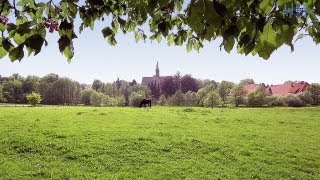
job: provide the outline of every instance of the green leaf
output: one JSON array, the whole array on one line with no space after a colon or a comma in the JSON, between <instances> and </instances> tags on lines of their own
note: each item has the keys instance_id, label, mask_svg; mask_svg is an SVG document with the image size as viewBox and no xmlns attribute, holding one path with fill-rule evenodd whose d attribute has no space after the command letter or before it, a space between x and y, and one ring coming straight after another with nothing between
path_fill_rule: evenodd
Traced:
<instances>
[{"instance_id":1,"label":"green leaf","mask_svg":"<svg viewBox=\"0 0 320 180\"><path fill-rule=\"evenodd\" d=\"M170 34L169 36L168 34L167 41L169 46L173 45L174 43L174 39L175 39L174 35Z\"/></svg>"},{"instance_id":2,"label":"green leaf","mask_svg":"<svg viewBox=\"0 0 320 180\"><path fill-rule=\"evenodd\" d=\"M126 21L119 17L117 18L119 19L117 19L119 23L121 28L124 29L125 25L126 25Z\"/></svg>"},{"instance_id":3,"label":"green leaf","mask_svg":"<svg viewBox=\"0 0 320 180\"><path fill-rule=\"evenodd\" d=\"M267 15L271 12L273 5L274 0L263 0L260 4L259 6L261 11L263 11L261 12L265 14L263 15Z\"/></svg>"},{"instance_id":4,"label":"green leaf","mask_svg":"<svg viewBox=\"0 0 320 180\"><path fill-rule=\"evenodd\" d=\"M67 59L68 63L70 63L72 58L73 58L74 54L73 48L72 48L69 46L67 46L64 50L63 52L65 56Z\"/></svg>"},{"instance_id":5,"label":"green leaf","mask_svg":"<svg viewBox=\"0 0 320 180\"><path fill-rule=\"evenodd\" d=\"M294 47L292 42L294 37L296 33L297 32L295 28L288 26L290 25L285 24L281 24L276 27L277 37L277 41L280 43L284 43L290 46L292 52L294 51Z\"/></svg>"},{"instance_id":6,"label":"green leaf","mask_svg":"<svg viewBox=\"0 0 320 180\"><path fill-rule=\"evenodd\" d=\"M78 10L77 5L71 2L68 3L68 4L70 12L71 12L70 14L74 19L76 15Z\"/></svg>"},{"instance_id":7,"label":"green leaf","mask_svg":"<svg viewBox=\"0 0 320 180\"><path fill-rule=\"evenodd\" d=\"M227 12L227 10L225 6L216 0L213 0L213 6L216 13L217 11L217 15L218 13L220 17L225 17L225 16ZM207 9L210 5L211 1L207 0L206 0L207 4L206 2Z\"/></svg>"},{"instance_id":8,"label":"green leaf","mask_svg":"<svg viewBox=\"0 0 320 180\"><path fill-rule=\"evenodd\" d=\"M17 6L19 6L23 7L27 5L30 1L31 0L20 0L17 4Z\"/></svg>"},{"instance_id":9,"label":"green leaf","mask_svg":"<svg viewBox=\"0 0 320 180\"><path fill-rule=\"evenodd\" d=\"M58 41L59 47L60 52L63 52L66 48L67 47L71 45L71 41L65 34L63 37L62 35Z\"/></svg>"},{"instance_id":10,"label":"green leaf","mask_svg":"<svg viewBox=\"0 0 320 180\"><path fill-rule=\"evenodd\" d=\"M189 39L186 47L187 48L187 52L188 52L192 51L193 43L192 39Z\"/></svg>"},{"instance_id":11,"label":"green leaf","mask_svg":"<svg viewBox=\"0 0 320 180\"><path fill-rule=\"evenodd\" d=\"M292 3L292 0L278 0L277 3L278 6L282 6L286 4Z\"/></svg>"},{"instance_id":12,"label":"green leaf","mask_svg":"<svg viewBox=\"0 0 320 180\"><path fill-rule=\"evenodd\" d=\"M1 23L0 24L0 30L2 33L5 29L5 25Z\"/></svg>"},{"instance_id":13,"label":"green leaf","mask_svg":"<svg viewBox=\"0 0 320 180\"><path fill-rule=\"evenodd\" d=\"M211 41L213 37L214 39L216 34L217 29L213 26L209 26L206 31L205 38L206 40Z\"/></svg>"},{"instance_id":14,"label":"green leaf","mask_svg":"<svg viewBox=\"0 0 320 180\"><path fill-rule=\"evenodd\" d=\"M25 42L26 38L30 35L27 34L24 34L22 37L20 34L16 33L13 38L14 42L19 45Z\"/></svg>"},{"instance_id":15,"label":"green leaf","mask_svg":"<svg viewBox=\"0 0 320 180\"><path fill-rule=\"evenodd\" d=\"M158 43L160 43L162 39L162 38L161 34L157 34L156 39Z\"/></svg>"},{"instance_id":16,"label":"green leaf","mask_svg":"<svg viewBox=\"0 0 320 180\"><path fill-rule=\"evenodd\" d=\"M115 40L115 35L113 34L108 37L108 42L110 45L115 46L117 43L116 38Z\"/></svg>"},{"instance_id":17,"label":"green leaf","mask_svg":"<svg viewBox=\"0 0 320 180\"><path fill-rule=\"evenodd\" d=\"M17 28L17 26L16 25L12 23L8 23L7 26L7 30L9 33Z\"/></svg>"},{"instance_id":18,"label":"green leaf","mask_svg":"<svg viewBox=\"0 0 320 180\"><path fill-rule=\"evenodd\" d=\"M5 55L6 57L7 52L1 45L0 48L0 59L2 59Z\"/></svg>"},{"instance_id":19,"label":"green leaf","mask_svg":"<svg viewBox=\"0 0 320 180\"><path fill-rule=\"evenodd\" d=\"M204 24L202 23L204 12L204 8L205 4L204 4L203 0L199 0L201 1L196 1L191 7L189 11L190 13L189 20L188 18L188 23L191 29L195 31L196 33L200 33L203 29L204 28Z\"/></svg>"},{"instance_id":20,"label":"green leaf","mask_svg":"<svg viewBox=\"0 0 320 180\"><path fill-rule=\"evenodd\" d=\"M206 23L210 24L212 26L216 27L220 27L223 19L221 18L224 18L226 11L225 6L221 4L215 0L213 1L215 3L212 3L212 1L208 0L205 0L205 11L204 18L206 19ZM215 5L212 5L213 4Z\"/></svg>"},{"instance_id":21,"label":"green leaf","mask_svg":"<svg viewBox=\"0 0 320 180\"><path fill-rule=\"evenodd\" d=\"M2 43L2 47L8 52L15 47L13 45L8 39L3 39Z\"/></svg>"},{"instance_id":22,"label":"green leaf","mask_svg":"<svg viewBox=\"0 0 320 180\"><path fill-rule=\"evenodd\" d=\"M168 33L168 25L166 21L161 21L158 25L158 29L165 37Z\"/></svg>"},{"instance_id":23,"label":"green leaf","mask_svg":"<svg viewBox=\"0 0 320 180\"><path fill-rule=\"evenodd\" d=\"M102 31L104 38L108 37L113 34L114 34L113 30L109 27L107 27L102 30Z\"/></svg>"},{"instance_id":24,"label":"green leaf","mask_svg":"<svg viewBox=\"0 0 320 180\"><path fill-rule=\"evenodd\" d=\"M119 25L117 21L117 20L114 19L111 24L113 32L117 33L116 32L118 31Z\"/></svg>"},{"instance_id":25,"label":"green leaf","mask_svg":"<svg viewBox=\"0 0 320 180\"><path fill-rule=\"evenodd\" d=\"M198 53L199 51L202 46L202 44L198 41L194 41L193 46L194 50L195 49Z\"/></svg>"},{"instance_id":26,"label":"green leaf","mask_svg":"<svg viewBox=\"0 0 320 180\"><path fill-rule=\"evenodd\" d=\"M9 57L11 60L13 62L17 60L21 61L22 60L24 56L23 45L21 45L13 49L9 52Z\"/></svg>"},{"instance_id":27,"label":"green leaf","mask_svg":"<svg viewBox=\"0 0 320 180\"><path fill-rule=\"evenodd\" d=\"M31 36L26 40L25 44L27 47L33 49L35 51L35 55L36 55L40 52L42 47L44 43L44 38L40 35L36 34Z\"/></svg>"},{"instance_id":28,"label":"green leaf","mask_svg":"<svg viewBox=\"0 0 320 180\"><path fill-rule=\"evenodd\" d=\"M233 48L235 43L235 39L233 37L229 37L229 38L223 41L223 43L225 51L227 51L229 54Z\"/></svg>"},{"instance_id":29,"label":"green leaf","mask_svg":"<svg viewBox=\"0 0 320 180\"><path fill-rule=\"evenodd\" d=\"M69 21L65 20L61 22L59 26L59 29L62 30L73 30L74 26L72 22L67 22Z\"/></svg>"},{"instance_id":30,"label":"green leaf","mask_svg":"<svg viewBox=\"0 0 320 180\"><path fill-rule=\"evenodd\" d=\"M244 53L246 56L250 53L252 53L254 55L255 42L254 41L250 41L249 43L241 47L239 45L238 50L238 52L242 54Z\"/></svg>"},{"instance_id":31,"label":"green leaf","mask_svg":"<svg viewBox=\"0 0 320 180\"><path fill-rule=\"evenodd\" d=\"M276 31L272 28L272 21L269 21L265 26L263 30L263 33L260 35L259 40L255 48L260 57L264 58L265 59L269 59L270 56L280 45L277 40L277 35Z\"/></svg>"},{"instance_id":32,"label":"green leaf","mask_svg":"<svg viewBox=\"0 0 320 180\"><path fill-rule=\"evenodd\" d=\"M140 33L138 32L136 32L134 33L136 42L137 43L140 41L141 37Z\"/></svg>"}]
</instances>

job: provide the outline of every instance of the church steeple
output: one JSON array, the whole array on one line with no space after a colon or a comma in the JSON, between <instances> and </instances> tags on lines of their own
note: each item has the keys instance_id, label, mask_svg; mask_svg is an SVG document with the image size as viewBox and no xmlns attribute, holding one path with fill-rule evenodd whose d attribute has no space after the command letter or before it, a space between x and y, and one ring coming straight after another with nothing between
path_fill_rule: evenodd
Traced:
<instances>
[{"instance_id":1,"label":"church steeple","mask_svg":"<svg viewBox=\"0 0 320 180\"><path fill-rule=\"evenodd\" d=\"M159 77L160 77L159 69L158 62L157 60L156 71L156 76Z\"/></svg>"}]
</instances>

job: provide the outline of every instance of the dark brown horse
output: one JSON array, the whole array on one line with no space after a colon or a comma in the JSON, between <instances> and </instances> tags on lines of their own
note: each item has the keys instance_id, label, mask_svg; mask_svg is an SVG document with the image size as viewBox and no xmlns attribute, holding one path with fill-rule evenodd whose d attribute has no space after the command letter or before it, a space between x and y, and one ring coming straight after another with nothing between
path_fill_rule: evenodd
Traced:
<instances>
[{"instance_id":1,"label":"dark brown horse","mask_svg":"<svg viewBox=\"0 0 320 180\"><path fill-rule=\"evenodd\" d=\"M145 108L148 106L151 108L151 100L147 99L143 99L140 103L139 107L141 108L144 104Z\"/></svg>"}]
</instances>

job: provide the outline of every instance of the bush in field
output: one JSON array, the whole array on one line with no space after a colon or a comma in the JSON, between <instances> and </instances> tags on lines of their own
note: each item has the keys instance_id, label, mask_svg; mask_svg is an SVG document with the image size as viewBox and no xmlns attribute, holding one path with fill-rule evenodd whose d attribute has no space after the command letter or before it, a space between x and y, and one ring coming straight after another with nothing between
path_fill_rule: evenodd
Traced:
<instances>
[{"instance_id":1,"label":"bush in field","mask_svg":"<svg viewBox=\"0 0 320 180\"><path fill-rule=\"evenodd\" d=\"M195 92L189 91L184 95L185 99L185 105L188 106L197 106L198 103L200 99L200 96Z\"/></svg>"},{"instance_id":2,"label":"bush in field","mask_svg":"<svg viewBox=\"0 0 320 180\"><path fill-rule=\"evenodd\" d=\"M81 96L81 103L85 105L90 105L91 103L91 96L95 91L91 89L84 89L86 90L82 91Z\"/></svg>"},{"instance_id":3,"label":"bush in field","mask_svg":"<svg viewBox=\"0 0 320 180\"><path fill-rule=\"evenodd\" d=\"M92 94L90 100L91 98L91 104L94 106L98 107L105 106L103 105L107 102L107 98L106 95L105 95L101 92L94 91Z\"/></svg>"},{"instance_id":4,"label":"bush in field","mask_svg":"<svg viewBox=\"0 0 320 180\"><path fill-rule=\"evenodd\" d=\"M216 86L210 83L211 84L208 84L204 87L200 89L199 89L197 93L199 97L198 106L199 106L203 107L204 105L204 101L206 97L209 92L214 91L216 90Z\"/></svg>"},{"instance_id":5,"label":"bush in field","mask_svg":"<svg viewBox=\"0 0 320 180\"><path fill-rule=\"evenodd\" d=\"M285 101L288 106L293 107L302 107L306 105L297 95L290 94L286 96L285 97Z\"/></svg>"},{"instance_id":6,"label":"bush in field","mask_svg":"<svg viewBox=\"0 0 320 180\"><path fill-rule=\"evenodd\" d=\"M115 98L115 102L116 106L122 107L126 105L126 99L124 95L120 95L122 96L119 96Z\"/></svg>"},{"instance_id":7,"label":"bush in field","mask_svg":"<svg viewBox=\"0 0 320 180\"><path fill-rule=\"evenodd\" d=\"M0 103L5 102L5 99L3 95L3 88L0 83Z\"/></svg>"},{"instance_id":8,"label":"bush in field","mask_svg":"<svg viewBox=\"0 0 320 180\"><path fill-rule=\"evenodd\" d=\"M145 96L139 93L135 92L133 92L129 97L129 102L130 106L138 107L140 105L141 99L142 101L145 97Z\"/></svg>"},{"instance_id":9,"label":"bush in field","mask_svg":"<svg viewBox=\"0 0 320 180\"><path fill-rule=\"evenodd\" d=\"M285 98L281 96L267 96L266 99L268 106L286 106Z\"/></svg>"},{"instance_id":10,"label":"bush in field","mask_svg":"<svg viewBox=\"0 0 320 180\"><path fill-rule=\"evenodd\" d=\"M111 98L109 96L102 93L101 96L101 102L100 106L102 107L111 106L111 101L110 103Z\"/></svg>"},{"instance_id":11,"label":"bush in field","mask_svg":"<svg viewBox=\"0 0 320 180\"><path fill-rule=\"evenodd\" d=\"M125 105L126 103L125 98L122 94L122 96L118 96L114 97L106 96L106 100L104 104L104 106L116 106L121 107Z\"/></svg>"},{"instance_id":12,"label":"bush in field","mask_svg":"<svg viewBox=\"0 0 320 180\"><path fill-rule=\"evenodd\" d=\"M313 102L314 104L313 99L310 93L308 92L305 92L298 94L298 97L302 100L304 104L309 105L313 104Z\"/></svg>"},{"instance_id":13,"label":"bush in field","mask_svg":"<svg viewBox=\"0 0 320 180\"><path fill-rule=\"evenodd\" d=\"M223 81L218 85L217 90L217 92L221 98L222 104L224 106L226 105L228 100L229 100L231 93L232 88L233 90L234 84L235 83L227 81Z\"/></svg>"},{"instance_id":14,"label":"bush in field","mask_svg":"<svg viewBox=\"0 0 320 180\"><path fill-rule=\"evenodd\" d=\"M175 106L181 106L185 105L185 95L181 92L183 91L179 90L170 98L169 99L169 104Z\"/></svg>"},{"instance_id":15,"label":"bush in field","mask_svg":"<svg viewBox=\"0 0 320 180\"><path fill-rule=\"evenodd\" d=\"M248 106L255 107L260 107L267 104L267 94L264 88L258 88L257 90L249 94L247 98L248 98Z\"/></svg>"},{"instance_id":16,"label":"bush in field","mask_svg":"<svg viewBox=\"0 0 320 180\"><path fill-rule=\"evenodd\" d=\"M26 97L28 101L28 103L32 105L33 106L35 106L40 103L42 99L40 94L38 93L33 92L31 93L26 96Z\"/></svg>"},{"instance_id":17,"label":"bush in field","mask_svg":"<svg viewBox=\"0 0 320 180\"><path fill-rule=\"evenodd\" d=\"M163 106L167 104L167 100L165 96L166 95L162 95L159 97L158 104L161 106Z\"/></svg>"},{"instance_id":18,"label":"bush in field","mask_svg":"<svg viewBox=\"0 0 320 180\"><path fill-rule=\"evenodd\" d=\"M236 87L235 85L231 91L231 101L237 108L240 105L245 105L247 104L247 100L246 98L247 92L244 88L243 85L237 85Z\"/></svg>"},{"instance_id":19,"label":"bush in field","mask_svg":"<svg viewBox=\"0 0 320 180\"><path fill-rule=\"evenodd\" d=\"M320 103L320 84L314 83L312 84L310 84L307 90L310 94L313 100L312 104L315 105L319 105Z\"/></svg>"},{"instance_id":20,"label":"bush in field","mask_svg":"<svg viewBox=\"0 0 320 180\"><path fill-rule=\"evenodd\" d=\"M214 107L219 106L221 105L221 101L220 96L214 91L212 91L208 93L204 101L204 105L205 107L209 107L213 108Z\"/></svg>"},{"instance_id":21,"label":"bush in field","mask_svg":"<svg viewBox=\"0 0 320 180\"><path fill-rule=\"evenodd\" d=\"M126 102L125 99L125 98L122 94L122 96L111 97L107 95L106 95L101 92L94 91L91 97L91 104L94 106L100 107L115 106L124 106Z\"/></svg>"}]
</instances>

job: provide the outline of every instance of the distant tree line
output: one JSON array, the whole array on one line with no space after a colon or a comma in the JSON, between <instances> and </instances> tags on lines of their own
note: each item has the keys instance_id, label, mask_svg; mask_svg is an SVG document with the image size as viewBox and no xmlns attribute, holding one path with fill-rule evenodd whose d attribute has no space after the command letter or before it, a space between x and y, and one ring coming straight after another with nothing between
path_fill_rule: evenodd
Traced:
<instances>
[{"instance_id":1,"label":"distant tree line","mask_svg":"<svg viewBox=\"0 0 320 180\"><path fill-rule=\"evenodd\" d=\"M49 74L43 77L33 76L22 77L18 74L14 74L8 77L0 77L0 103L7 103L24 104L29 102L34 104L35 99L41 100L41 104L50 105L76 105L99 106L138 106L141 100L145 98L153 99L153 104L175 106L197 106L202 107L241 106L258 107L267 106L293 106L320 105L320 84L311 84L305 92L296 95L292 94L284 96L275 96L268 94L264 87L258 88L253 92L249 93L244 88L244 84L254 84L254 79L244 79L238 84L228 81L217 82L213 80L201 80L193 78L191 75L182 75L177 72L174 76L165 78L160 87L141 85L134 80L130 82L118 79L111 83L107 83L100 80L96 80L91 84L82 84L66 77L60 77L56 74Z\"/></svg>"}]
</instances>

